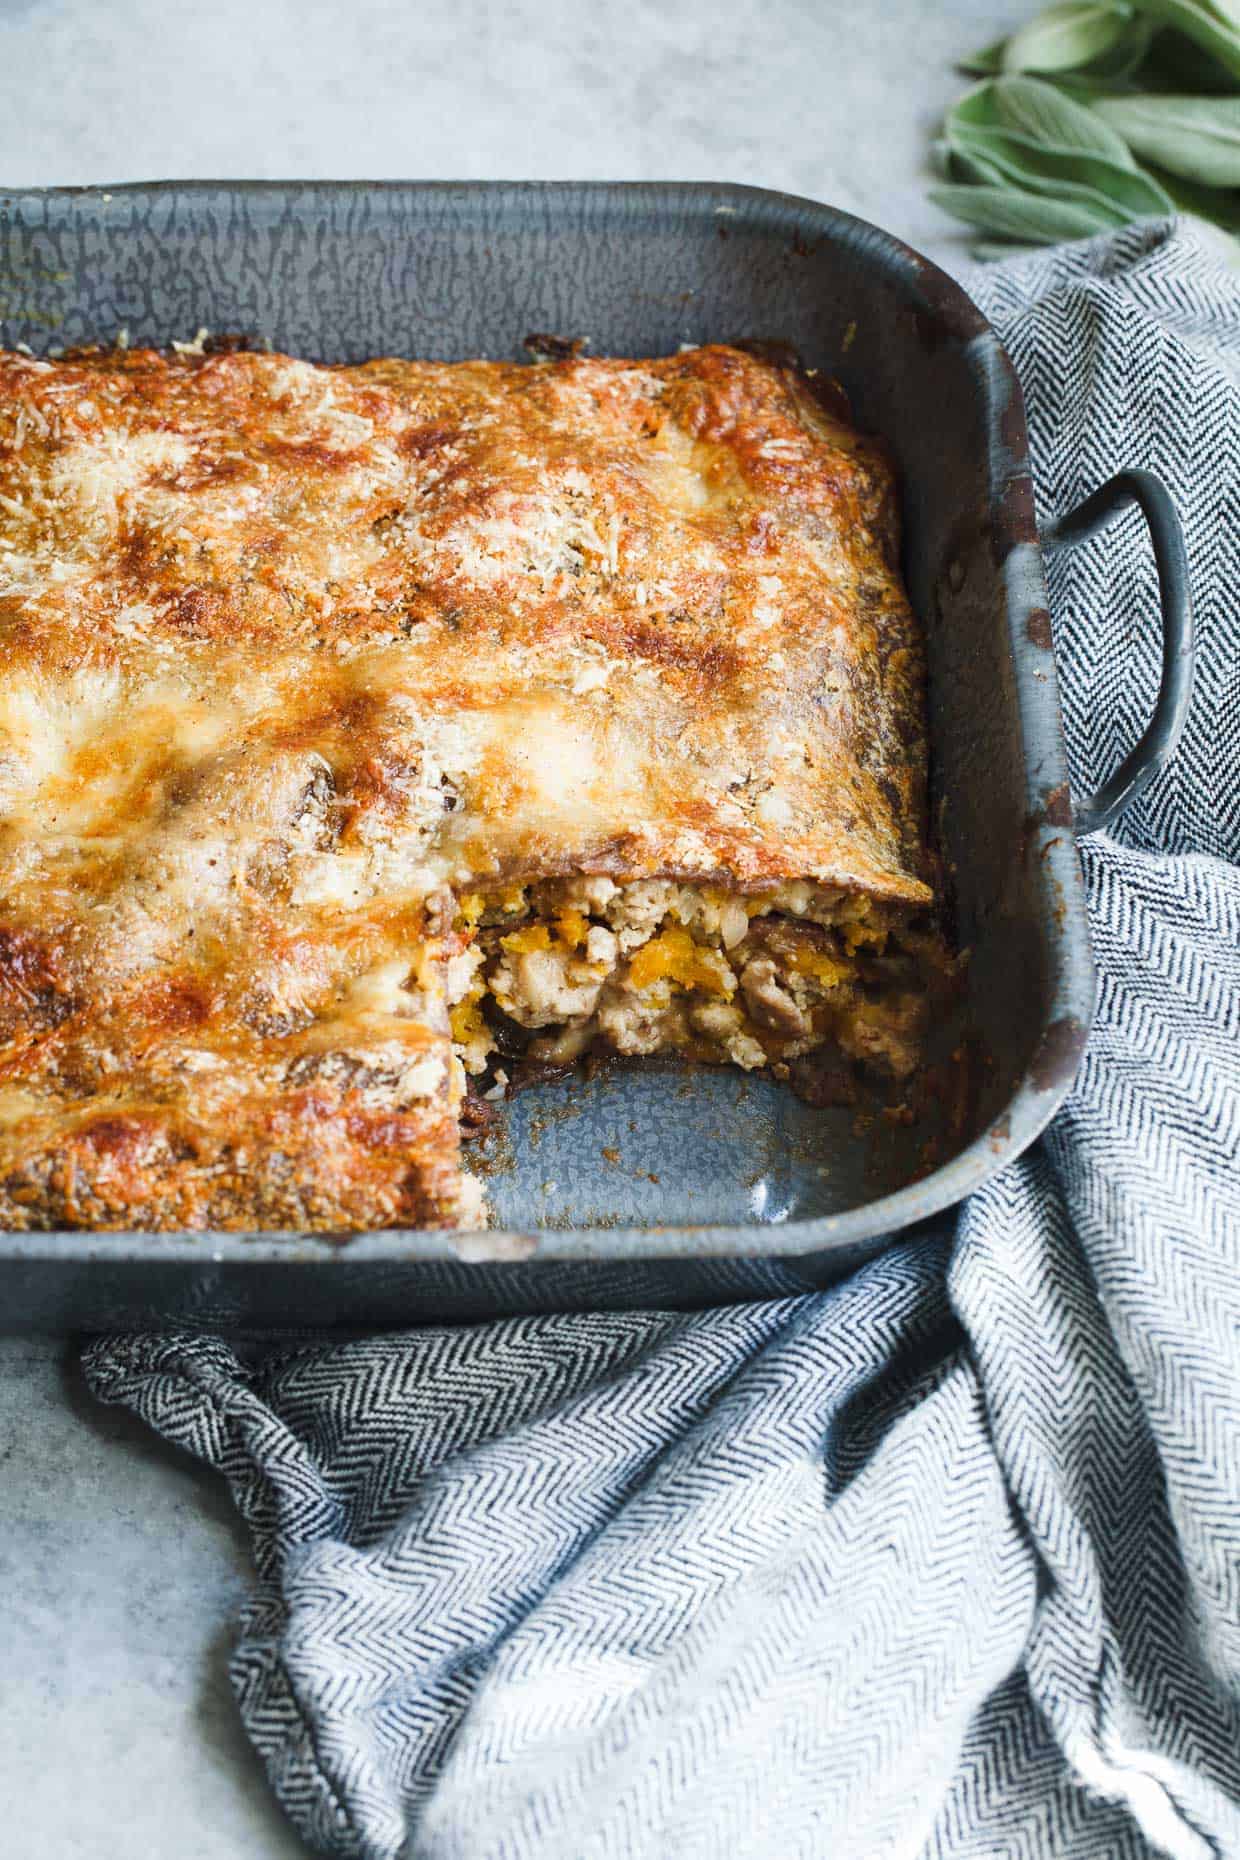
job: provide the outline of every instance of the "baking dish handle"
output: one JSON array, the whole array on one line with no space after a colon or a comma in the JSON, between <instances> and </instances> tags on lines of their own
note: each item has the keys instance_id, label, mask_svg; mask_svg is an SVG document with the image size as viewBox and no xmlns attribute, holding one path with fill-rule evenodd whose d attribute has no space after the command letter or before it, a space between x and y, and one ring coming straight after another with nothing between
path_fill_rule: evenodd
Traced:
<instances>
[{"instance_id":1,"label":"baking dish handle","mask_svg":"<svg viewBox=\"0 0 1240 1860\"><path fill-rule=\"evenodd\" d=\"M1174 753L1182 735L1191 701L1195 659L1195 642L1188 564L1182 527L1168 492L1158 478L1142 468L1120 471L1053 526L1043 540L1048 547L1068 546L1092 537L1132 502L1141 508L1150 532L1159 580L1163 646L1161 682L1152 717L1140 740L1096 793L1074 804L1075 827L1078 838L1111 825L1135 800Z\"/></svg>"}]
</instances>

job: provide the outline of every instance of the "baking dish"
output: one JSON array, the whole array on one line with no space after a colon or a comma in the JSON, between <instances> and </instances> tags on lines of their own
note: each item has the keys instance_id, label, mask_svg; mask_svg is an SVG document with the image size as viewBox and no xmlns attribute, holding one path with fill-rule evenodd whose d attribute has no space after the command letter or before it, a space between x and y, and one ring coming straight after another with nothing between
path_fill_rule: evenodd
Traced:
<instances>
[{"instance_id":1,"label":"baking dish","mask_svg":"<svg viewBox=\"0 0 1240 1860\"><path fill-rule=\"evenodd\" d=\"M1151 728L1100 796L1070 803L1019 387L998 341L962 291L927 262L879 230L824 206L751 189L671 184L201 184L0 195L1 339L40 350L102 339L159 344L205 327L329 362L393 353L440 359L521 355L527 333L584 338L597 353L667 353L683 343L758 337L783 341L845 384L860 424L885 434L904 480L905 577L928 638L934 812L961 941L972 952L953 1045L969 1059L957 1126L906 1125L874 1106L813 1108L771 1083L725 1072L614 1069L521 1092L483 1158L497 1227L482 1236L393 1231L356 1236L63 1234L0 1235L0 1309L9 1328L194 1323L259 1327L396 1322L536 1309L691 1303L805 1289L877 1251L892 1234L955 1203L1030 1143L1068 1091L1086 1041L1094 991L1075 833L1110 820L1171 751L1189 698L1192 635L1182 543L1166 497L1148 474L1124 473L1061 525L1052 540L1066 547L1134 498L1150 518L1164 597L1165 677Z\"/></svg>"}]
</instances>

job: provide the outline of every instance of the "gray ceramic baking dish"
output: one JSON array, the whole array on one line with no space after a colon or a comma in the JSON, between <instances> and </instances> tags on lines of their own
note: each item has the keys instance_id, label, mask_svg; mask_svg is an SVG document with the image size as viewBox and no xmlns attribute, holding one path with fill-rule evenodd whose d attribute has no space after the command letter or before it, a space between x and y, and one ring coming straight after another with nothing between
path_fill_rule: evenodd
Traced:
<instances>
[{"instance_id":1,"label":"gray ceramic baking dish","mask_svg":"<svg viewBox=\"0 0 1240 1860\"><path fill-rule=\"evenodd\" d=\"M927 261L878 229L822 205L763 191L706 184L198 184L0 194L0 341L36 350L117 338L159 345L206 329L239 334L309 358L521 356L528 332L585 338L595 353L652 354L711 339L777 338L844 382L861 424L885 434L903 476L906 577L929 642L934 818L954 889L957 935L972 953L956 1039L972 1056L964 1133L926 1170L927 1132L847 1109L814 1109L773 1084L722 1071L618 1070L520 1093L485 1163L496 1229L476 1238L395 1230L350 1238L196 1233L0 1235L0 1322L11 1328L144 1326L169 1322L254 1327L401 1322L525 1310L697 1303L802 1289L822 1282L973 1191L1035 1139L1072 1084L1090 1024L1094 984L1075 832L1103 824L1170 753L1187 700L1192 647L1182 543L1161 487L1140 473L1111 484L1059 532L1068 543L1134 496L1149 516L1163 581L1166 674L1152 728L1102 796L1070 802L1020 390L1000 343L963 292Z\"/></svg>"}]
</instances>

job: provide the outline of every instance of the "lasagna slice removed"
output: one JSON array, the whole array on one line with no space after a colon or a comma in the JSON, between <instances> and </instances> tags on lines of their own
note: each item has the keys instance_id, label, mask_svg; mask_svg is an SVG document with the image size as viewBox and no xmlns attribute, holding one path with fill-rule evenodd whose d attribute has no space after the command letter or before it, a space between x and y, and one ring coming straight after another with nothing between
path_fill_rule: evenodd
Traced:
<instances>
[{"instance_id":1,"label":"lasagna slice removed","mask_svg":"<svg viewBox=\"0 0 1240 1860\"><path fill-rule=\"evenodd\" d=\"M460 1161L460 1127L501 1066L663 1052L787 1074L817 1054L900 1081L915 1070L944 957L924 842L925 753L922 643L899 578L893 473L879 444L858 435L838 394L781 362L720 345L649 361L575 358L531 364L379 362L331 369L273 354L131 351L0 357L0 1227L309 1228L478 1224L481 1197Z\"/></svg>"}]
</instances>

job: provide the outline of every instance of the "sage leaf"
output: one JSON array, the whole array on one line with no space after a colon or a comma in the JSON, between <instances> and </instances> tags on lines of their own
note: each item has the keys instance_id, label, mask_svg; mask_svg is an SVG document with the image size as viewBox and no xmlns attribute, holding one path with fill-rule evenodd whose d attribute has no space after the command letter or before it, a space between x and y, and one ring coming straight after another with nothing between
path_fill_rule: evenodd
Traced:
<instances>
[{"instance_id":1,"label":"sage leaf","mask_svg":"<svg viewBox=\"0 0 1240 1860\"><path fill-rule=\"evenodd\" d=\"M1000 78L982 81L966 92L951 109L946 119L947 133L966 128L1001 131L1019 136L1031 146L1052 146L1075 152L1085 146L1084 137L1088 132L1088 144L1094 152L1121 163L1133 164L1125 143L1086 108L1078 111L1090 120L1084 125L1074 118L1068 141L1063 142L1025 126L1031 121L1026 94L1029 84L1048 92L1053 102L1061 100L1061 92L1043 81L1021 78Z\"/></svg>"},{"instance_id":2,"label":"sage leaf","mask_svg":"<svg viewBox=\"0 0 1240 1860\"><path fill-rule=\"evenodd\" d=\"M1003 188L1017 194L1028 193L1049 200L1079 207L1094 216L1096 225L1113 229L1129 222L1134 216L1117 207L1103 195L1087 187L1064 183L1052 187L1042 183L1022 189L1016 177L1018 172L972 153L953 149L947 175L950 180Z\"/></svg>"},{"instance_id":3,"label":"sage leaf","mask_svg":"<svg viewBox=\"0 0 1240 1860\"><path fill-rule=\"evenodd\" d=\"M1108 89L1123 88L1146 59L1156 31L1154 23L1138 14L1130 18L1119 35L1107 51L1085 65L1056 73L1055 82L1068 86L1074 93L1078 85Z\"/></svg>"},{"instance_id":4,"label":"sage leaf","mask_svg":"<svg viewBox=\"0 0 1240 1860\"><path fill-rule=\"evenodd\" d=\"M990 234L1021 241L1043 244L1085 237L1111 228L1111 222L1086 206L1024 192L1010 187L947 185L930 189L930 198L949 214Z\"/></svg>"},{"instance_id":5,"label":"sage leaf","mask_svg":"<svg viewBox=\"0 0 1240 1860\"><path fill-rule=\"evenodd\" d=\"M1056 72L1078 68L1105 54L1122 36L1130 20L1130 7L1107 0L1059 0L1009 37L1002 51L1002 68L1005 73L1036 72Z\"/></svg>"},{"instance_id":6,"label":"sage leaf","mask_svg":"<svg viewBox=\"0 0 1240 1860\"><path fill-rule=\"evenodd\" d=\"M1213 187L1240 187L1240 96L1209 98L1187 96L1139 95L1096 100L1090 108L1122 136L1133 153L1179 176Z\"/></svg>"},{"instance_id":7,"label":"sage leaf","mask_svg":"<svg viewBox=\"0 0 1240 1860\"><path fill-rule=\"evenodd\" d=\"M1204 0L1138 0L1142 11L1150 19L1181 32L1208 53L1223 69L1234 77L1240 77L1240 26L1229 7L1226 12Z\"/></svg>"},{"instance_id":8,"label":"sage leaf","mask_svg":"<svg viewBox=\"0 0 1240 1860\"><path fill-rule=\"evenodd\" d=\"M989 171L984 178L1093 207L1115 225L1146 216L1172 213L1173 201L1154 180L1135 167L1122 167L1091 155L1045 147L1010 132L948 121L946 139L952 150L969 159L986 163Z\"/></svg>"},{"instance_id":9,"label":"sage leaf","mask_svg":"<svg viewBox=\"0 0 1240 1860\"><path fill-rule=\"evenodd\" d=\"M1036 142L1061 149L1097 155L1120 166L1136 166L1124 140L1085 105L1067 96L1053 85L1036 78L1018 76L1004 77L976 89L990 91L988 103L996 126L1027 135Z\"/></svg>"}]
</instances>

